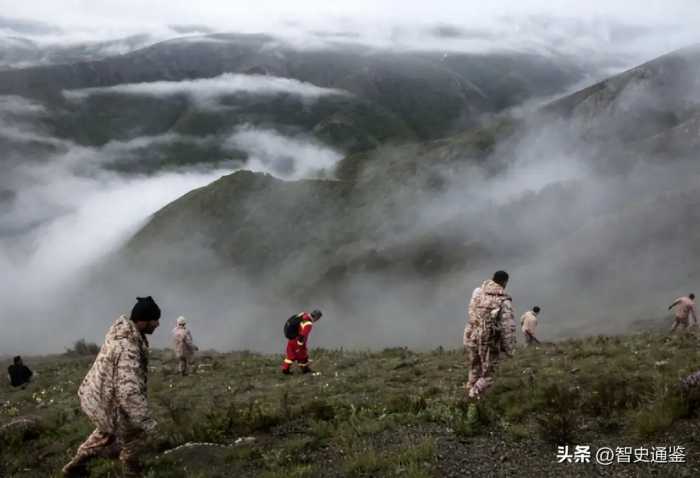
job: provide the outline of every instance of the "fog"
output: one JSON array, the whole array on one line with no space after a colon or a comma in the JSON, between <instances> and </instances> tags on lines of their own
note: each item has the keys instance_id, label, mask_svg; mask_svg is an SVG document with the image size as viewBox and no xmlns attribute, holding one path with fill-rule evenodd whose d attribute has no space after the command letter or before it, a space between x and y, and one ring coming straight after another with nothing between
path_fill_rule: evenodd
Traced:
<instances>
[{"instance_id":1,"label":"fog","mask_svg":"<svg viewBox=\"0 0 700 478\"><path fill-rule=\"evenodd\" d=\"M191 243L183 250L197 258L180 261L182 273L177 280L152 281L172 319L184 310L200 343L221 349L279 350L282 344L280 324L293 310L320 307L326 314L314 333L314 344L325 347L370 348L405 346L423 350L439 346L459 347L465 320L466 302L472 289L501 267L512 274L508 290L513 296L517 317L535 304L541 306L539 337L545 340L584 335L639 332L641 321L652 321L647 325L662 326L668 315L665 307L676 297L693 291L700 277L694 258L697 253L697 202L700 171L694 159L677 158L671 165L660 163L652 155L613 173L597 168L598 154L617 156L617 151L591 151L584 141L574 139L569 125L560 125L532 131L505 150L493 153L510 166L495 174L475 164L460 172L430 168L448 179L442 192L416 192L415 184L406 184L406 189L388 190L404 206L392 217L383 216L388 228L377 230L367 242L389 261L403 262L400 249L419 250L421 241L457 234L459 241L447 247L483 246L483 252L475 254L472 266L424 277L410 270L381 272L357 271L333 285L320 283L321 290L311 292L303 298L282 295L275 280L246 283L234 268L226 268L217 257L207 257L208 246ZM314 283L313 256L305 255L291 259L271 274L279 278L301 276ZM148 252L155 263L164 263L168 253L168 244ZM379 203L376 211L366 210L365 221L381 224L384 210ZM311 242L319 232L314 227L308 232ZM437 256L451 257L451 251L443 249ZM156 343L167 343L167 335L156 338ZM394 224L410 224L396 232ZM206 270L206 286L198 280Z\"/></svg>"},{"instance_id":2,"label":"fog","mask_svg":"<svg viewBox=\"0 0 700 478\"><path fill-rule=\"evenodd\" d=\"M283 295L271 284L247 281L241 273L225 265L205 246L171 250L168 244L160 244L150 255L173 254L181 269L149 270L110 261L108 257L162 205L222 175L224 171L170 173L132 179L104 171L81 177L64 153L58 164L25 172L33 182L12 200L13 210L38 227L3 238L0 259L11 280L0 298L9 317L23 316L21 323L4 322L3 353L60 351L81 336L98 343L114 315L127 313L137 295L153 295L164 310L163 327L153 337L154 346L168 346L168 332L176 316L185 315L201 348L275 350L281 346L280 323L296 309L319 307L326 313L315 334L314 343L321 346L357 348L407 345L419 349L459 345L468 294L499 267L511 272L510 289L518 315L537 303L542 307L540 334L543 340L582 334L626 332L634 320L664 318L666 302L690 291L699 274L692 260L692 230L686 239L673 230L676 222L683 224L688 193L697 196L700 172L693 161L677 160L672 166L642 162L617 174L598 171L584 142L576 142L564 126L529 132L514 148L492 153L509 167L496 173L474 165L459 173L430 168L448 179L446 188L438 193L416 194L413 189L392 191L405 207L391 222L412 224L397 235L388 229L373 240L376 250L390 251L426 236L440 236L445 226L458 230L465 240L486 244L489 253L470 268L427 279L393 273L358 273L339 285L332 295L312 294L307 302ZM281 157L305 158L288 180L332 164L336 155L305 141L285 138L275 132L241 129L230 138L254 152L252 165L285 178L273 162ZM280 264L281 275L305 264ZM185 236L197 237L197 231L182 231ZM13 215L4 213L2 225Z\"/></svg>"},{"instance_id":3,"label":"fog","mask_svg":"<svg viewBox=\"0 0 700 478\"><path fill-rule=\"evenodd\" d=\"M214 32L269 33L304 47L317 47L340 41L380 46L385 48L477 52L500 50L532 51L551 55L576 55L581 61L613 63L617 71L649 58L700 40L696 26L700 17L696 3L691 0L651 1L640 8L623 0L582 2L567 0L558 2L502 0L488 5L474 1L439 0L428 4L407 4L393 0L377 2L363 1L326 3L315 0L290 3L279 0L256 2L255 6L215 0L204 0L196 5L160 0L150 0L147 6L134 0L111 0L102 2L74 1L69 8L50 0L34 0L19 3L3 0L0 4L4 17L0 19L0 36L13 36L27 39L43 47L111 41L147 34L147 39L130 45L123 41L108 46L122 53L149 43L185 36Z\"/></svg>"},{"instance_id":4,"label":"fog","mask_svg":"<svg viewBox=\"0 0 700 478\"><path fill-rule=\"evenodd\" d=\"M566 134L567 127L552 128L549 142L536 134L528 135L515 145L515 163L504 172L494 175L471 168L468 175L455 175L454 171L444 171L449 187L438 195L401 194L404 207L400 214L409 215L412 226L394 237L388 231L372 246L391 259L391 251L403 244L419 243L422 238L443 236L453 229L461 240L453 243L454 248L482 245L485 250L474 253L473 266L427 278L362 272L348 281L325 305L335 313L318 329L325 346L403 346L426 349L441 345L459 347L470 292L497 269L506 269L512 276L507 290L513 297L517 317L536 304L542 307L538 337L547 340L584 335L634 333L648 327L671 327L667 306L677 297L697 290L700 273L697 264L699 169L695 158L676 158L670 163L661 163L652 155L614 174L595 168L596 154L616 156L613 150L592 154L585 143L571 141L564 149L556 137ZM443 249L441 256L451 258L450 250ZM403 222L393 218L392 224Z\"/></svg>"},{"instance_id":5,"label":"fog","mask_svg":"<svg viewBox=\"0 0 700 478\"><path fill-rule=\"evenodd\" d=\"M334 166L342 158L342 154L322 144L310 137L288 137L271 130L264 130L251 127L241 127L225 143L225 145L242 149L249 154L249 158L245 165L245 169L258 172L269 173L284 179L294 180L332 176Z\"/></svg>"},{"instance_id":6,"label":"fog","mask_svg":"<svg viewBox=\"0 0 700 478\"><path fill-rule=\"evenodd\" d=\"M0 142L3 172L0 178L0 267L9 280L0 291L0 354L60 352L81 336L99 343L113 318L130 310L136 296L153 295L164 311L163 324L152 344L166 347L175 317L186 315L200 348L278 350L282 348L281 326L286 317L302 308L323 308L325 317L314 332L314 345L351 348L459 346L470 292L497 269L509 270L517 316L536 303L542 307L541 338L553 339L575 335L636 331L635 320L662 320L673 297L691 292L700 278L697 264L699 169L693 154L662 155L639 145L658 124L624 116L625 112L671 111L679 118L698 108L699 91L693 82L659 97L643 82L624 91L615 104L601 111L595 101L581 106L576 121L557 121L531 114L537 98L508 112L525 122L514 137L497 144L486 158L475 158L456 147L457 161L422 161L417 176L399 187L387 185L378 197L366 196L365 221L376 226L372 236L332 252L353 259L374 250L382 259L402 265L439 243L439 274L406 273L399 266L381 271L358 268L336 284L325 284L318 293L284 294L292 276L313 284L325 270L316 268L317 255L293 257L259 280L213 253L213 240L194 228L180 231L191 247L161 244L149 251L151 262L164 264L162 269L126 262L114 254L165 205L242 167L287 180L323 178L334 182L333 169L345 153L315 141L310 132L282 132L266 126L245 125L212 136L189 136L172 132L132 137L89 146L51 133L45 123L46 105L19 97L0 97ZM155 1L140 9L132 2L77 2L69 11L51 2L0 3L5 19L0 20L0 37L19 36L30 40L39 50L146 34L139 41L111 43L94 55L122 53L155 41L187 36L183 41L217 41L199 34L213 32L268 32L304 48L318 48L336 42L369 44L386 48L481 52L505 49L573 56L582 64L597 64L612 73L697 40L698 7L693 1L652 2L643 9L614 1L590 3L504 2L475 11L473 3L443 1L424 6L384 3L257 2L257 9L211 0L194 9L181 3ZM141 83L65 91L63 96L74 106L96 95L120 94L166 98L184 94L199 109L217 109L223 96L292 94L312 102L321 96L347 93L285 78L227 74L215 78ZM148 175L114 171L106 166L138 160L144 148L186 142L245 152L247 161L171 168ZM410 161L423 154L421 145L380 147L364 174L370 178L393 173L384 160ZM313 217L304 227L309 242L321 240ZM461 249L474 252L458 268L448 265ZM49 61L40 56L21 63L9 57L5 64L16 67ZM425 187L424 178L437 178L438 187ZM402 207L387 214L391 202Z\"/></svg>"},{"instance_id":7,"label":"fog","mask_svg":"<svg viewBox=\"0 0 700 478\"><path fill-rule=\"evenodd\" d=\"M288 179L329 174L333 166L341 157L339 153L306 137L285 135L275 131L246 126L233 130L228 135L202 137L168 134L138 137L125 141L112 140L101 146L86 146L52 136L42 126L42 118L48 113L41 104L19 97L0 97L0 142L7 153L3 160L3 174L0 178L0 265L8 280L0 292L3 334L0 343L1 354L61 352L81 336L99 342L105 326L117 314L130 312L129 304L137 295L152 294L162 301L169 319L173 309L168 306L168 296L175 303L184 293L175 286L177 279L128 271L116 272L118 287L99 287L89 282L93 274L111 275L103 269L113 253L146 222L149 216L173 200L243 166L240 162L224 169L211 165L174 169L149 175L128 174L104 169L105 165L134 161L145 148L174 143L219 144L223 147L246 151L250 157L246 167ZM197 303L207 298L223 307L232 296L229 288L235 279L227 277L218 290L212 280L197 298ZM185 82L177 91L193 92L209 99L199 106L208 107L218 93L210 90L205 94L197 82ZM216 337L220 332L213 328L208 345L226 348L231 343ZM315 88L303 88L287 92L316 95ZM244 282L241 278L237 290L241 293ZM264 91L267 84L263 79L263 86L254 92ZM283 86L297 86L292 82L281 82ZM232 88L242 91L234 79ZM246 307L255 308L254 302L249 300ZM22 316L20 324L11 318ZM188 313L186 305L178 313ZM36 146L49 146L48 150Z\"/></svg>"},{"instance_id":8,"label":"fog","mask_svg":"<svg viewBox=\"0 0 700 478\"><path fill-rule=\"evenodd\" d=\"M7 192L0 203L0 265L7 280L0 292L0 302L3 308L2 324L4 331L0 345L2 353L18 353L22 351L62 350L64 337L48 339L53 331L74 328L77 324L68 320L64 323L56 319L72 315L69 311L56 309L65 301L80 300L80 293L69 300L65 295L80 278L85 269L117 247L144 222L147 217L165 204L194 188L205 185L221 175L223 171L163 173L150 177L128 177L102 170L97 160L101 155L99 150L81 147L46 136L25 126L22 135L16 135L1 122L4 118L0 115L1 137L9 134L14 141L43 141L60 145L60 152L42 157L39 162L21 161L13 162L11 157L4 162L0 190ZM12 111L30 116L41 113L41 109L33 105L14 100Z\"/></svg>"}]
</instances>

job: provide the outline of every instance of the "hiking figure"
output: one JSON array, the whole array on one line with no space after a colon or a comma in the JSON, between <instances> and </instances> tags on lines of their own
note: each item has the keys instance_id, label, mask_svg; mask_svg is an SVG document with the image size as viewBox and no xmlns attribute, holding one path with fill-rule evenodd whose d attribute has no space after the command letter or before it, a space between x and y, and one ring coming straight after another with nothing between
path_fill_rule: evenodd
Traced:
<instances>
[{"instance_id":1,"label":"hiking figure","mask_svg":"<svg viewBox=\"0 0 700 478\"><path fill-rule=\"evenodd\" d=\"M467 326L469 330L465 330L465 348L468 353L469 378L466 387L469 398L480 398L492 383L494 370L502 354L512 356L516 340L514 316L511 297L505 293L505 288L508 282L509 276L505 271L497 271L491 280L485 281L476 292L469 305L469 322Z\"/></svg>"},{"instance_id":2,"label":"hiking figure","mask_svg":"<svg viewBox=\"0 0 700 478\"><path fill-rule=\"evenodd\" d=\"M143 476L140 456L146 447L146 435L155 431L156 423L150 412L147 399L147 382L149 345L146 335L152 334L159 325L160 309L151 297L138 298L129 317L122 315L115 321L106 334L105 341L95 361L83 381L78 392L81 408L96 428L83 444L79 447L74 458L63 469L64 476L86 476L88 462L94 457L114 458L118 457L124 467L124 476L131 477Z\"/></svg>"},{"instance_id":3,"label":"hiking figure","mask_svg":"<svg viewBox=\"0 0 700 478\"><path fill-rule=\"evenodd\" d=\"M33 373L23 362L21 356L15 356L13 360L13 365L8 366L8 379L12 387L25 387L32 380Z\"/></svg>"},{"instance_id":4,"label":"hiking figure","mask_svg":"<svg viewBox=\"0 0 700 478\"><path fill-rule=\"evenodd\" d=\"M191 333L189 329L187 329L185 317L181 316L176 320L176 327L172 330L175 354L178 360L178 372L183 376L187 375L188 371L188 365L191 364L194 352L198 350L198 347L194 345Z\"/></svg>"},{"instance_id":5,"label":"hiking figure","mask_svg":"<svg viewBox=\"0 0 700 478\"><path fill-rule=\"evenodd\" d=\"M538 323L538 316L541 309L539 306L534 306L533 308L522 315L520 319L521 329L524 335L526 344L528 347L535 344L540 345L540 341L535 337L535 333Z\"/></svg>"},{"instance_id":6,"label":"hiking figure","mask_svg":"<svg viewBox=\"0 0 700 478\"><path fill-rule=\"evenodd\" d=\"M676 299L668 308L669 311L676 306L674 323L670 332L674 332L679 325L681 325L685 331L689 325L689 317L692 315L694 323L697 327L697 316L695 310L695 302L694 304L695 295L692 293L687 296L683 296Z\"/></svg>"},{"instance_id":7,"label":"hiking figure","mask_svg":"<svg viewBox=\"0 0 700 478\"><path fill-rule=\"evenodd\" d=\"M322 317L322 312L317 309L310 313L302 312L291 317L287 321L284 328L285 336L288 340L286 350L286 356L282 365L282 373L287 374L291 374L291 366L294 362L298 363L303 373L310 373L312 371L309 365L308 344L308 339L314 324Z\"/></svg>"}]
</instances>

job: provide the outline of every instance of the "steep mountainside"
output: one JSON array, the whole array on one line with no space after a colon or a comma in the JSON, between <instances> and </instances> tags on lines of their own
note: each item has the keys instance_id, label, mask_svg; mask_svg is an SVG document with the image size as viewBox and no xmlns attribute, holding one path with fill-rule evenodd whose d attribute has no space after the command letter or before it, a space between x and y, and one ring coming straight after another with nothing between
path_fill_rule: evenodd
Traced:
<instances>
[{"instance_id":1,"label":"steep mountainside","mask_svg":"<svg viewBox=\"0 0 700 478\"><path fill-rule=\"evenodd\" d=\"M585 89L551 104L545 111L562 116L584 130L584 134L591 139L607 141L613 140L640 150L654 149L658 152L681 153L691 153L698 148L700 117L700 46L695 45L666 55Z\"/></svg>"},{"instance_id":2,"label":"steep mountainside","mask_svg":"<svg viewBox=\"0 0 700 478\"><path fill-rule=\"evenodd\" d=\"M515 286L523 296L536 296L549 305L551 313L575 316L578 327L602 321L602 327L613 330L623 325L605 318L620 305L619 296L635 296L642 291L655 290L636 302L635 313L644 314L645 307L676 291L679 284L698 279L700 271L689 258L698 255L700 208L697 165L692 160L660 164L653 148L634 157L646 160L633 169L627 166L616 172L596 173L593 163L627 164L626 141L635 141L611 126L591 137L591 129L577 126L588 100L592 105L604 90L631 88L634 82L627 73L548 106L545 113L559 112L559 118L542 124L541 114L518 123L502 121L439 141L412 146L388 147L347 157L337 166L339 181L304 181L289 183L241 171L187 195L157 213L127 246L142 264L163 264L159 245L169 244L168 262L171 266L203 249L213 251L219 262L236 268L292 294L317 297L348 289L362 276L399 277L401 281L424 281L423 290L443 291L461 286L465 276L472 281L491 268L504 267L530 280ZM695 50L688 50L653 61L643 68L649 73L641 85L657 93L667 77L686 82ZM666 124L657 120L656 111L676 111L680 118L692 104L692 98L651 109L635 109L646 129L644 139L665 133ZM624 129L626 114L619 113L621 97L612 96L607 105L590 112L586 125L596 126L596 118ZM576 173L559 178L537 177L548 169L569 168ZM575 333L564 321L555 328ZM599 307L591 306L590 297L598 297ZM692 142L673 146L692 148ZM536 285L550 283L545 291ZM668 69L680 65L675 74Z\"/></svg>"},{"instance_id":3,"label":"steep mountainside","mask_svg":"<svg viewBox=\"0 0 700 478\"><path fill-rule=\"evenodd\" d=\"M419 138L429 138L442 135L456 127L474 124L480 113L497 111L528 98L556 93L581 78L583 73L573 63L529 54L507 53L483 55L407 53L397 53L349 45L338 45L315 49L296 49L269 36L228 34L186 38L161 43L127 54L96 61L0 72L0 94L24 96L62 103L62 90L112 86L127 83L182 80L215 77L224 73L263 74L309 82L321 87L343 89L378 106L403 120Z\"/></svg>"},{"instance_id":4,"label":"steep mountainside","mask_svg":"<svg viewBox=\"0 0 700 478\"><path fill-rule=\"evenodd\" d=\"M114 40L93 42L86 42L63 45L59 44L53 45L43 44L31 39L20 36L0 36L0 70L14 70L36 66L69 64L88 61L93 61L135 50L154 42L148 34L141 34ZM0 28L4 27L0 19Z\"/></svg>"}]
</instances>

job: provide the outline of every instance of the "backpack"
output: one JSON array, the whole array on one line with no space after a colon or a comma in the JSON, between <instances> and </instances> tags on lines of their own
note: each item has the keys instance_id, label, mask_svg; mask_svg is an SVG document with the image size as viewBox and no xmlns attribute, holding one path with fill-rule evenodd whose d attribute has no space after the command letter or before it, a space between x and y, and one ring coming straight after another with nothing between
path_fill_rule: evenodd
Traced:
<instances>
[{"instance_id":1,"label":"backpack","mask_svg":"<svg viewBox=\"0 0 700 478\"><path fill-rule=\"evenodd\" d=\"M295 314L286 320L284 327L284 335L287 339L291 340L296 339L299 335L299 331L302 318L302 314Z\"/></svg>"},{"instance_id":2,"label":"backpack","mask_svg":"<svg viewBox=\"0 0 700 478\"><path fill-rule=\"evenodd\" d=\"M492 343L501 343L503 335L502 320L502 304L499 304L498 308L491 309L487 315L486 313L485 327L487 340Z\"/></svg>"},{"instance_id":3,"label":"backpack","mask_svg":"<svg viewBox=\"0 0 700 478\"><path fill-rule=\"evenodd\" d=\"M503 298L495 299L491 297L484 302L476 304L476 308L481 309L479 316L481 324L479 341L486 343L496 344L501 342L504 334L502 320L502 314Z\"/></svg>"}]
</instances>

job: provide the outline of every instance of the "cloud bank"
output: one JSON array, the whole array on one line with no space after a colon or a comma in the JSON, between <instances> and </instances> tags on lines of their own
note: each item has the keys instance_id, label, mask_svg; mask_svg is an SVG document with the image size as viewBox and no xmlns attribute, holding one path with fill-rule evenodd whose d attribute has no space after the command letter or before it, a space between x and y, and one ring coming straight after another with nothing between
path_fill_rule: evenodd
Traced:
<instances>
[{"instance_id":1,"label":"cloud bank","mask_svg":"<svg viewBox=\"0 0 700 478\"><path fill-rule=\"evenodd\" d=\"M92 95L109 94L118 94L159 97L178 95L186 95L196 102L201 105L212 105L216 99L229 95L245 93L260 95L290 94L312 99L327 95L344 95L349 93L336 89L322 88L309 83L287 78L272 77L261 75L248 75L227 73L214 78L179 81L161 81L142 83L123 84L115 86L67 90L63 92L64 96L71 100L81 100Z\"/></svg>"},{"instance_id":2,"label":"cloud bank","mask_svg":"<svg viewBox=\"0 0 700 478\"><path fill-rule=\"evenodd\" d=\"M323 2L312 0L290 3L279 0L270 0L244 6L221 0L204 0L193 5L162 0L151 0L146 7L136 0L92 2L77 0L69 10L50 0L33 0L19 3L1 0L0 8L10 20L0 24L6 34L22 36L44 44L102 41L148 33L154 42L186 35L211 32L268 33L306 47L316 47L333 42L353 42L389 48L478 52L508 49L555 54L568 54L620 62L628 66L700 40L697 25L700 21L700 7L692 0L649 1L642 8L623 0L580 2L565 0L553 3L540 0L504 0L487 5L474 1L438 0L429 4L407 4L395 0Z\"/></svg>"}]
</instances>

